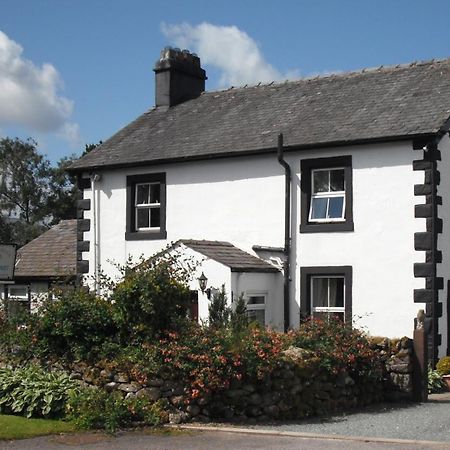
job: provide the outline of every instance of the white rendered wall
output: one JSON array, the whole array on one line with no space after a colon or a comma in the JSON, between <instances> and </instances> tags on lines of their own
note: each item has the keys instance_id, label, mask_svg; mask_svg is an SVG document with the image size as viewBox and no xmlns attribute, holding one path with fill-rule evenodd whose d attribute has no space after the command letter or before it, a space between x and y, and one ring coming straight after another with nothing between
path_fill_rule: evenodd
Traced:
<instances>
[{"instance_id":1,"label":"white rendered wall","mask_svg":"<svg viewBox=\"0 0 450 450\"><path fill-rule=\"evenodd\" d=\"M421 305L413 303L413 289L424 287L424 280L413 278L413 263L424 261L424 254L414 251L414 232L425 231L425 219L414 219L414 205L421 202L414 195L414 184L423 183L423 172L412 171L412 162L415 156L411 142L355 147L335 151L321 152L321 156L352 155L353 179L353 202L354 232L322 233L295 233L294 245L297 250L297 258L293 265L295 273L299 274L301 266L338 266L349 265L353 267L352 309L355 325L367 330L370 334L391 337L412 336L414 318ZM300 194L299 168L297 165L296 196L298 201ZM302 158L317 158L317 153L303 153ZM300 293L300 281L298 275L295 279L296 292ZM295 230L299 229L299 210L296 216ZM291 318L291 322L298 321L298 315Z\"/></svg>"},{"instance_id":2,"label":"white rendered wall","mask_svg":"<svg viewBox=\"0 0 450 450\"><path fill-rule=\"evenodd\" d=\"M282 246L284 241L284 179L282 169L276 160L275 155L253 158L241 158L137 168L106 172L97 184L96 195L97 208L100 212L97 222L100 247L101 269L110 275L117 273L111 262L123 263L129 255L137 259L141 255L150 256L171 242L181 239L200 239L228 241L251 253L254 244L265 245ZM139 173L158 173L165 172L167 185L167 205L166 214L167 240L125 241L126 176ZM90 260L90 275L93 275L93 228L92 211L86 211L85 218L91 218L91 231L85 233L85 238L91 242L91 249L89 253L84 253L82 258ZM92 193L90 189L84 191L84 198L92 198Z\"/></svg>"},{"instance_id":3,"label":"white rendered wall","mask_svg":"<svg viewBox=\"0 0 450 450\"><path fill-rule=\"evenodd\" d=\"M31 295L30 310L32 312L37 312L43 301L45 301L48 299L49 291L49 286L48 282L31 282L30 285L30 297Z\"/></svg>"},{"instance_id":4,"label":"white rendered wall","mask_svg":"<svg viewBox=\"0 0 450 450\"><path fill-rule=\"evenodd\" d=\"M438 217L442 219L443 223L443 227L442 234L438 234L438 250L442 251L442 263L437 265L437 277L442 277L444 282L444 289L439 291L439 300L442 304L443 314L439 321L439 333L441 333L442 343L439 349L439 357L444 356L447 352L447 341L449 331L447 327L447 321L448 283L450 276L450 139L446 134L440 142L438 147L441 152L442 161L438 161L438 169L440 172L440 184L438 187L438 193L442 198L442 205L438 205Z\"/></svg>"},{"instance_id":5,"label":"white rendered wall","mask_svg":"<svg viewBox=\"0 0 450 450\"><path fill-rule=\"evenodd\" d=\"M414 219L414 205L420 202L420 197L414 197L414 184L423 183L423 172L412 171L412 162L415 157L411 142L405 142L288 153L287 158L293 171L292 204L291 326L297 326L299 320L300 266L330 266L351 265L353 269L353 316L362 316L355 325L366 327L371 334L391 336L412 335L414 318L421 304L413 304L413 289L424 287L424 279L413 278L413 263L424 261L424 252L414 252L414 232L425 231L425 219ZM200 239L228 241L252 254L252 245L282 247L284 243L284 173L274 155L257 156L106 171L98 185L96 203L100 213L97 220L102 270L111 276L116 273L110 261L123 264L129 255L136 259L141 255L149 256L177 239ZM353 166L353 209L355 230L351 232L299 234L300 159L352 154ZM134 174L166 172L167 186L167 240L125 241L126 205L126 176ZM93 271L92 210L85 213L85 218L91 218L91 231L85 234L85 239L91 240L91 251L83 257L90 260L91 275ZM279 305L282 313L282 289L280 289ZM91 198L91 190L85 190L85 198Z\"/></svg>"},{"instance_id":6,"label":"white rendered wall","mask_svg":"<svg viewBox=\"0 0 450 450\"><path fill-rule=\"evenodd\" d=\"M231 294L232 290L231 283L231 271L228 267L197 252L180 244L177 248L180 248L182 252L185 256L194 260L197 266L188 285L192 291L198 291L198 313L199 321L207 321L209 314L208 309L210 302L210 298L208 300L206 290L203 294L199 288L198 279L202 273L207 277L207 288L221 289L222 286L224 286L229 306L231 303Z\"/></svg>"},{"instance_id":7,"label":"white rendered wall","mask_svg":"<svg viewBox=\"0 0 450 450\"><path fill-rule=\"evenodd\" d=\"M279 302L283 300L279 295L282 290L282 286L283 278L281 273L259 273L231 272L230 268L191 249L183 244L178 244L175 248L170 250L170 253L180 255L179 261L191 261L196 267L189 282L190 291L198 291L199 321L207 321L209 315L208 308L211 300L207 298L207 294L200 291L199 286L198 279L202 273L207 277L207 288L219 290L224 287L227 297L227 305L233 307L233 302L239 295L258 292L266 294L266 324L275 329L283 329L283 311Z\"/></svg>"},{"instance_id":8,"label":"white rendered wall","mask_svg":"<svg viewBox=\"0 0 450 450\"><path fill-rule=\"evenodd\" d=\"M245 296L252 294L266 294L265 317L265 324L271 328L282 331L284 324L283 301L283 277L281 273L248 273L232 272L232 278L233 296L235 300L242 294Z\"/></svg>"}]
</instances>

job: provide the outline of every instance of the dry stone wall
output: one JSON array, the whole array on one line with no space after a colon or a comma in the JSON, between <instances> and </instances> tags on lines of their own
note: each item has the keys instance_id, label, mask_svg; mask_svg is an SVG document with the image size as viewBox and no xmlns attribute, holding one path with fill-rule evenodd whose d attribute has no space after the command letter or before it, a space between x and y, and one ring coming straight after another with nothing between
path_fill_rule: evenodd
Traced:
<instances>
[{"instance_id":1,"label":"dry stone wall","mask_svg":"<svg viewBox=\"0 0 450 450\"><path fill-rule=\"evenodd\" d=\"M385 400L392 401L413 400L413 340L406 337L399 340L391 340L386 338L379 343L373 346L378 350L383 362L383 395Z\"/></svg>"},{"instance_id":2,"label":"dry stone wall","mask_svg":"<svg viewBox=\"0 0 450 450\"><path fill-rule=\"evenodd\" d=\"M110 392L119 391L125 396L145 397L153 401L164 400L170 412L169 418L172 423L191 422L208 422L216 420L251 423L284 419L296 419L310 416L327 414L339 410L345 410L386 400L391 401L412 400L413 344L409 338L393 341L385 339L371 345L378 351L383 362L383 383L362 384L345 372L337 376L321 373L308 373L295 361L284 360L275 371L261 380L253 380L233 381L229 389L192 399L188 394L188 389L181 382L157 377L138 381L129 373L104 368L100 365L93 367L82 364L76 364L71 367L71 376L86 385L103 388Z\"/></svg>"},{"instance_id":3,"label":"dry stone wall","mask_svg":"<svg viewBox=\"0 0 450 450\"><path fill-rule=\"evenodd\" d=\"M252 423L285 419L296 419L317 415L323 415L339 410L346 410L382 401L412 401L413 389L413 341L405 337L399 340L379 339L373 340L371 345L378 352L383 363L383 373L382 382L364 383L344 372L334 376L316 369L312 370L300 363L305 351L301 349L291 348L285 352L285 357L279 364L278 368L261 380L234 380L228 389L206 395L202 394L193 399L189 394L189 387L180 382L161 375L143 379L129 371L111 368L104 362L93 366L82 363L76 363L69 366L49 364L49 368L68 370L73 378L79 380L81 385L104 389L109 392L118 391L125 397L145 397L152 401L163 401L169 411L169 418L172 423L222 421Z\"/></svg>"}]
</instances>

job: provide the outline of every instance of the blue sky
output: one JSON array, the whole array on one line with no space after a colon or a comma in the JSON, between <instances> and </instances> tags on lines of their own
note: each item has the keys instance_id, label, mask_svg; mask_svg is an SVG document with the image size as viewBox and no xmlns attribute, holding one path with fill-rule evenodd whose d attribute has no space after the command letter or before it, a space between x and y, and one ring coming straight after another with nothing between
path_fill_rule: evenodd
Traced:
<instances>
[{"instance_id":1,"label":"blue sky","mask_svg":"<svg viewBox=\"0 0 450 450\"><path fill-rule=\"evenodd\" d=\"M0 136L32 137L38 141L39 149L54 161L65 155L81 152L85 144L104 140L154 104L154 77L152 69L161 49L166 45L183 46L199 54L208 76L207 90L261 81L291 79L306 76L428 59L450 57L450 0L311 0L273 1L253 0L229 1L89 0L0 0Z\"/></svg>"}]
</instances>

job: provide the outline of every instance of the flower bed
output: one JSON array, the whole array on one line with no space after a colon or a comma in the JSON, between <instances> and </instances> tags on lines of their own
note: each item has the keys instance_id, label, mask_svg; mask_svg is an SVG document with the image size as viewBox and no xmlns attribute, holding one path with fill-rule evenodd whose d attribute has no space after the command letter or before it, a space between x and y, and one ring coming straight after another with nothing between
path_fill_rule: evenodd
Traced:
<instances>
[{"instance_id":1,"label":"flower bed","mask_svg":"<svg viewBox=\"0 0 450 450\"><path fill-rule=\"evenodd\" d=\"M330 413L337 410L347 410L357 406L367 405L388 398L395 400L410 398L412 392L411 341L406 338L397 341L381 340L370 342L363 334L340 323L331 324L316 322L303 325L299 330L285 334L253 327L237 334L225 329L213 329L192 325L182 333L171 333L154 343L125 349L113 360L103 360L94 365L80 362L70 364L71 377L87 385L98 386L108 392L114 392L126 399L145 399L152 402L159 401L173 423L218 420L248 422L281 419L293 419Z\"/></svg>"}]
</instances>

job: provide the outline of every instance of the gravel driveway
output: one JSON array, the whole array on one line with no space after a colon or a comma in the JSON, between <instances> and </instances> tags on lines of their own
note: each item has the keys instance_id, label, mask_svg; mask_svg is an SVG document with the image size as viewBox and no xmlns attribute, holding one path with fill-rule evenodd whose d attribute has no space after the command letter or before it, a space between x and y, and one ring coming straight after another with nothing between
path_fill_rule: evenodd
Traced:
<instances>
[{"instance_id":1,"label":"gravel driveway","mask_svg":"<svg viewBox=\"0 0 450 450\"><path fill-rule=\"evenodd\" d=\"M278 431L309 433L329 435L359 436L381 438L419 440L448 442L450 448L450 393L432 395L427 403L417 404L408 404L403 406L387 404L375 406L362 412L345 415L337 415L332 417L305 421L270 425L255 425L250 428Z\"/></svg>"}]
</instances>

